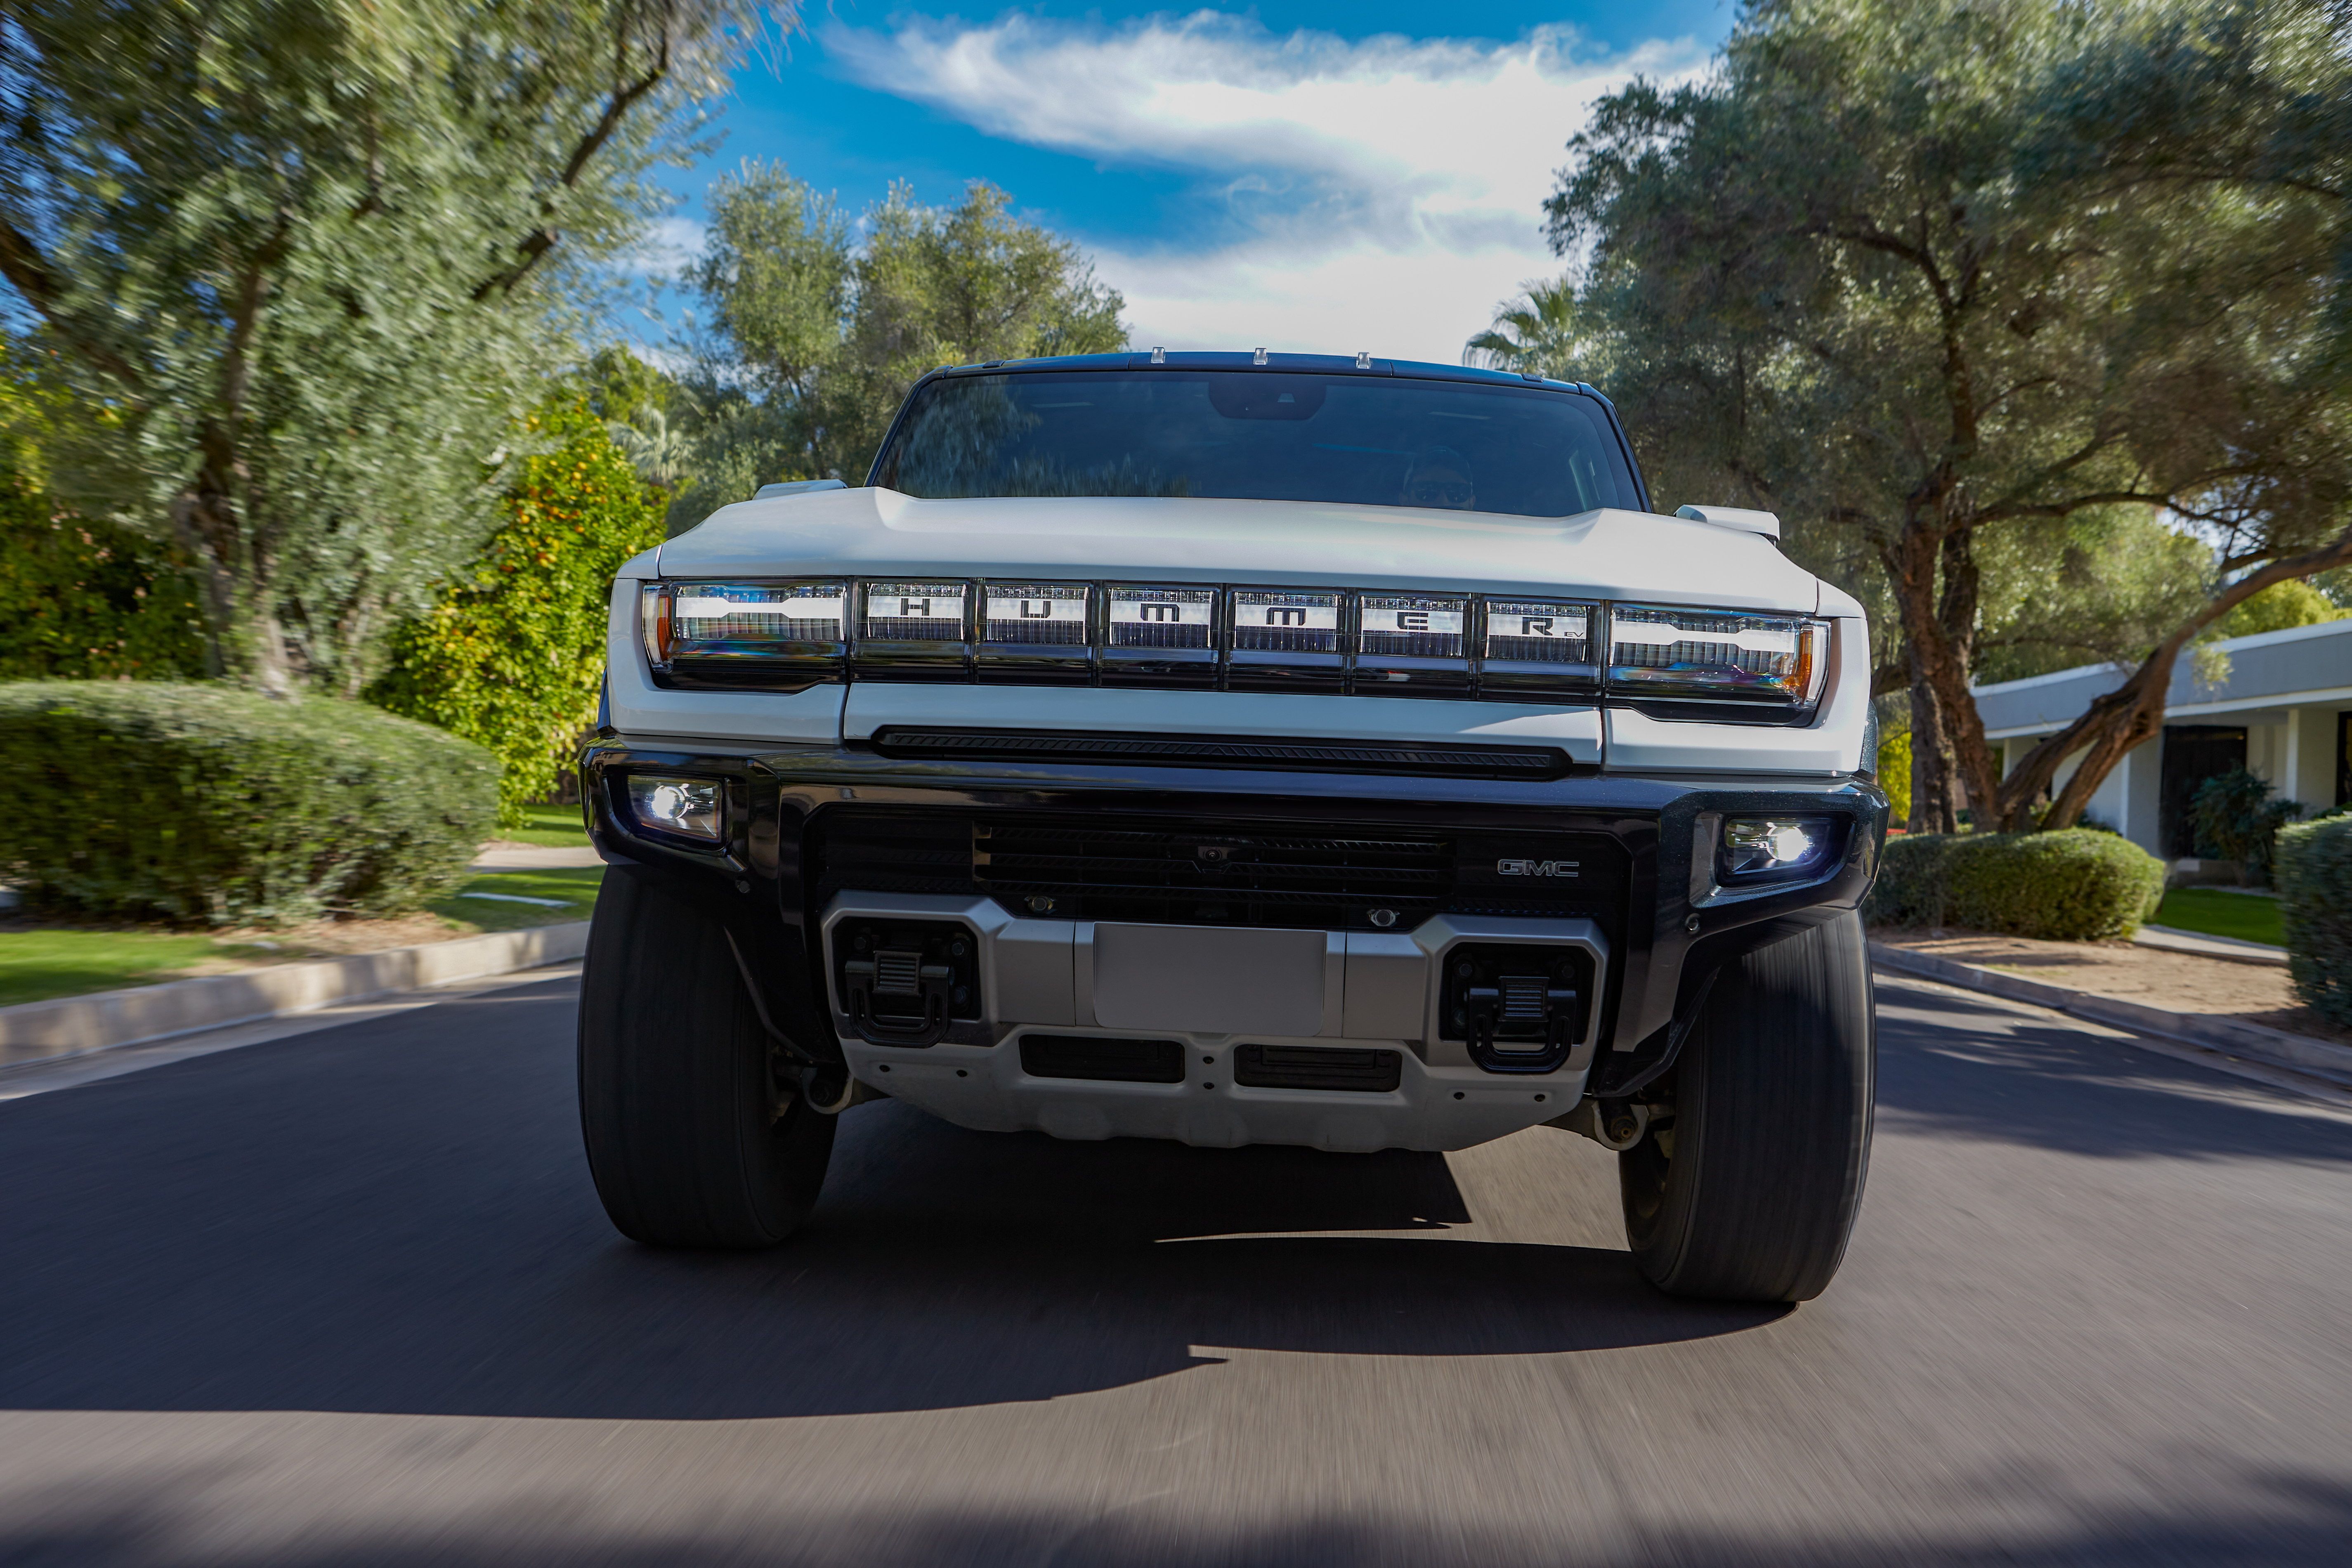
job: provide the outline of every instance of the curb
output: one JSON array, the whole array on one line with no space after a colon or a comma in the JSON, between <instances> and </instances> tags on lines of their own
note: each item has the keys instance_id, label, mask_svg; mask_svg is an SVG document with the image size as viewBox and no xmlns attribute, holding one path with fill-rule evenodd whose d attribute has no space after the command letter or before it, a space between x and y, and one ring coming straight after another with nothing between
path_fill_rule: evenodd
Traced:
<instances>
[{"instance_id":1,"label":"curb","mask_svg":"<svg viewBox=\"0 0 2352 1568\"><path fill-rule=\"evenodd\" d=\"M2180 1013L2065 988L1873 942L1868 950L1875 966L2043 1006L2112 1027L2168 1038L2311 1075L2338 1085L2352 1086L2352 1047L2236 1019Z\"/></svg>"},{"instance_id":2,"label":"curb","mask_svg":"<svg viewBox=\"0 0 2352 1568\"><path fill-rule=\"evenodd\" d=\"M0 1068L276 1018L443 984L500 974L579 958L586 950L589 922L583 921L468 937L389 950L0 1007Z\"/></svg>"},{"instance_id":3,"label":"curb","mask_svg":"<svg viewBox=\"0 0 2352 1568\"><path fill-rule=\"evenodd\" d=\"M2232 939L2215 937L2158 925L2141 925L2130 939L2135 944L2157 950L2181 952L2224 961L2282 968L2288 967L2288 956L2285 948Z\"/></svg>"}]
</instances>

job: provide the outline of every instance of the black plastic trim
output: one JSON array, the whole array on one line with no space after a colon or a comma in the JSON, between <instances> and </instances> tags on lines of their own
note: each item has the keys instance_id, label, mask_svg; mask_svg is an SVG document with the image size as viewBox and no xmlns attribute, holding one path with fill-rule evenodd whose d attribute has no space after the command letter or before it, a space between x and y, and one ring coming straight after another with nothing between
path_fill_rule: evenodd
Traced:
<instances>
[{"instance_id":1,"label":"black plastic trim","mask_svg":"<svg viewBox=\"0 0 2352 1568\"><path fill-rule=\"evenodd\" d=\"M1454 777L1545 780L1566 776L1575 766L1559 749L1411 745L1372 742L1319 742L1198 735L1158 736L1011 730L889 727L877 731L872 743L877 753L895 759L950 758L1011 762L1138 763L1162 765L1327 772L1434 773Z\"/></svg>"}]
</instances>

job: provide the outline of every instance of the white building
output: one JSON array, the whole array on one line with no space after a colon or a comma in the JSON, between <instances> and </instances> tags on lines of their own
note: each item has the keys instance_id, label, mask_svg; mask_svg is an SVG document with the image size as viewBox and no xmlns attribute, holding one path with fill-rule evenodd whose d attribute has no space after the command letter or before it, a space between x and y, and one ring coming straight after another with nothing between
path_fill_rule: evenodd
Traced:
<instances>
[{"instance_id":1,"label":"white building","mask_svg":"<svg viewBox=\"0 0 2352 1568\"><path fill-rule=\"evenodd\" d=\"M2162 733L2130 752L2100 786L2086 814L2168 860L2193 856L2187 805L2200 782L2241 764L2270 782L2279 795L2303 803L2308 816L2346 803L2352 795L2352 618L2208 644L2228 655L2229 672L2217 686L2200 682L2194 657L2184 655L2172 676ZM2129 670L2103 664L1974 689L1989 739L2003 752L2004 769L2014 765L2038 742L2077 718L2094 698L2121 686Z\"/></svg>"}]
</instances>

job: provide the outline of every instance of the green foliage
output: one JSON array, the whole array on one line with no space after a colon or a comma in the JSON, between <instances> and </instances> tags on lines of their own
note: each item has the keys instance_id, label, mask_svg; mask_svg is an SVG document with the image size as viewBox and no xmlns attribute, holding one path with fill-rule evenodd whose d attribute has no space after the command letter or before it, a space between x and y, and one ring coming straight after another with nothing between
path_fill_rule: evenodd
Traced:
<instances>
[{"instance_id":1,"label":"green foliage","mask_svg":"<svg viewBox=\"0 0 2352 1568\"><path fill-rule=\"evenodd\" d=\"M1013 216L1006 193L976 181L954 207L924 206L902 183L852 225L834 204L775 164L751 162L710 189L708 249L688 276L703 300L710 329L686 384L691 400L692 479L672 519L688 523L770 481L831 475L861 483L891 416L916 379L939 364L1124 349L1121 296L1098 282L1075 244Z\"/></svg>"},{"instance_id":2,"label":"green foliage","mask_svg":"<svg viewBox=\"0 0 2352 1568\"><path fill-rule=\"evenodd\" d=\"M760 26L760 11L737 0L225 0L201 5L121 5L113 0L29 0L9 7L0 53L0 275L85 404L108 416L60 424L48 453L53 488L67 504L177 544L195 565L209 635L222 666L273 690L310 679L349 693L363 683L375 637L474 549L493 521L508 432L543 392L545 367L569 357L572 322L596 287L591 266L632 246L667 200L648 172L691 149L706 100ZM763 8L789 26L794 6Z\"/></svg>"},{"instance_id":3,"label":"green foliage","mask_svg":"<svg viewBox=\"0 0 2352 1568\"><path fill-rule=\"evenodd\" d=\"M2333 816L2312 822L2286 826L2277 836L2277 872L2280 908L2290 974L2298 995L2319 1015L2340 1026L2352 1027L2352 816Z\"/></svg>"},{"instance_id":4,"label":"green foliage","mask_svg":"<svg viewBox=\"0 0 2352 1568\"><path fill-rule=\"evenodd\" d=\"M2332 602L2320 587L2307 581L2290 580L2273 584L2243 600L2209 627L2205 637L2214 639L2231 638L2329 622L2352 614Z\"/></svg>"},{"instance_id":5,"label":"green foliage","mask_svg":"<svg viewBox=\"0 0 2352 1568\"><path fill-rule=\"evenodd\" d=\"M603 664L611 578L622 563L662 539L662 505L586 408L554 407L528 422L532 437L560 444L522 462L503 504L504 521L467 573L449 584L427 611L397 627L389 641L389 668L369 691L372 699L394 712L432 723L488 748L499 760L499 819L509 826L523 823L526 804L548 795L593 715Z\"/></svg>"},{"instance_id":6,"label":"green foliage","mask_svg":"<svg viewBox=\"0 0 2352 1568\"><path fill-rule=\"evenodd\" d=\"M2204 780L2193 794L2189 806L2198 856L2237 861L2248 884L2263 885L2270 879L2276 837L2281 827L2300 816L2304 808L2298 802L2274 798L2271 783L2242 767Z\"/></svg>"},{"instance_id":7,"label":"green foliage","mask_svg":"<svg viewBox=\"0 0 2352 1568\"><path fill-rule=\"evenodd\" d=\"M2085 941L2128 937L2163 897L2164 872L2161 861L2120 837L2080 828L2035 834L1953 835L1917 834L1889 841L1865 913L1870 921L1898 926L1953 926L2053 941Z\"/></svg>"},{"instance_id":8,"label":"green foliage","mask_svg":"<svg viewBox=\"0 0 2352 1568\"><path fill-rule=\"evenodd\" d=\"M275 700L217 684L96 681L15 683L0 688L0 769L11 782L12 810L0 817L0 871L38 905L95 914L217 924L292 922L332 912L392 913L411 910L457 883L495 818L496 763L484 751L437 731L356 704L324 700Z\"/></svg>"},{"instance_id":9,"label":"green foliage","mask_svg":"<svg viewBox=\"0 0 2352 1568\"><path fill-rule=\"evenodd\" d=\"M2352 62L2323 6L2305 0L2164 0L2122 8L2038 0L1780 0L1745 9L1715 71L1679 88L1643 80L1600 101L1548 208L1556 248L1579 259L1556 356L1617 399L1662 501L1717 500L1773 508L1790 521L1790 553L1895 615L1927 685L1914 700L1933 818L1949 820L1962 782L1980 814L2021 822L2055 752L2006 789L1968 692L1979 650L2015 656L2009 675L2083 653L2139 660L2207 611L2223 574L2185 541L2147 549L2165 513L2193 520L2226 569L2352 542L2352 385L2336 322L2352 318L2352 216L2342 177L2352 145ZM2073 810L2110 765L2105 747L2069 787Z\"/></svg>"},{"instance_id":10,"label":"green foliage","mask_svg":"<svg viewBox=\"0 0 2352 1568\"><path fill-rule=\"evenodd\" d=\"M1880 742L1876 763L1878 783L1889 798L1889 823L1900 826L1909 820L1912 795L1911 782L1913 761L1911 736L1907 730L1885 736Z\"/></svg>"},{"instance_id":11,"label":"green foliage","mask_svg":"<svg viewBox=\"0 0 2352 1568\"><path fill-rule=\"evenodd\" d=\"M201 676L205 654L202 614L185 577L163 549L117 526L63 513L22 478L0 474L0 680L131 678L161 680Z\"/></svg>"}]
</instances>

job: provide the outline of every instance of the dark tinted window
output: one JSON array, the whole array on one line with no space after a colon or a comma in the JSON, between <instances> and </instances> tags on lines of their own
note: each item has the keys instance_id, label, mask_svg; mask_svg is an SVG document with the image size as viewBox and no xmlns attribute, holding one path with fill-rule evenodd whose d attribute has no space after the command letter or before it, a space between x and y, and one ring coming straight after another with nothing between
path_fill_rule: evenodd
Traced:
<instances>
[{"instance_id":1,"label":"dark tinted window","mask_svg":"<svg viewBox=\"0 0 2352 1568\"><path fill-rule=\"evenodd\" d=\"M941 378L925 386L877 465L875 482L921 498L997 496L1178 496L1421 506L1544 517L1568 516L1599 507L1639 508L1641 499L1603 409L1588 396L1534 388L1371 376L1173 371L1025 373Z\"/></svg>"}]
</instances>

